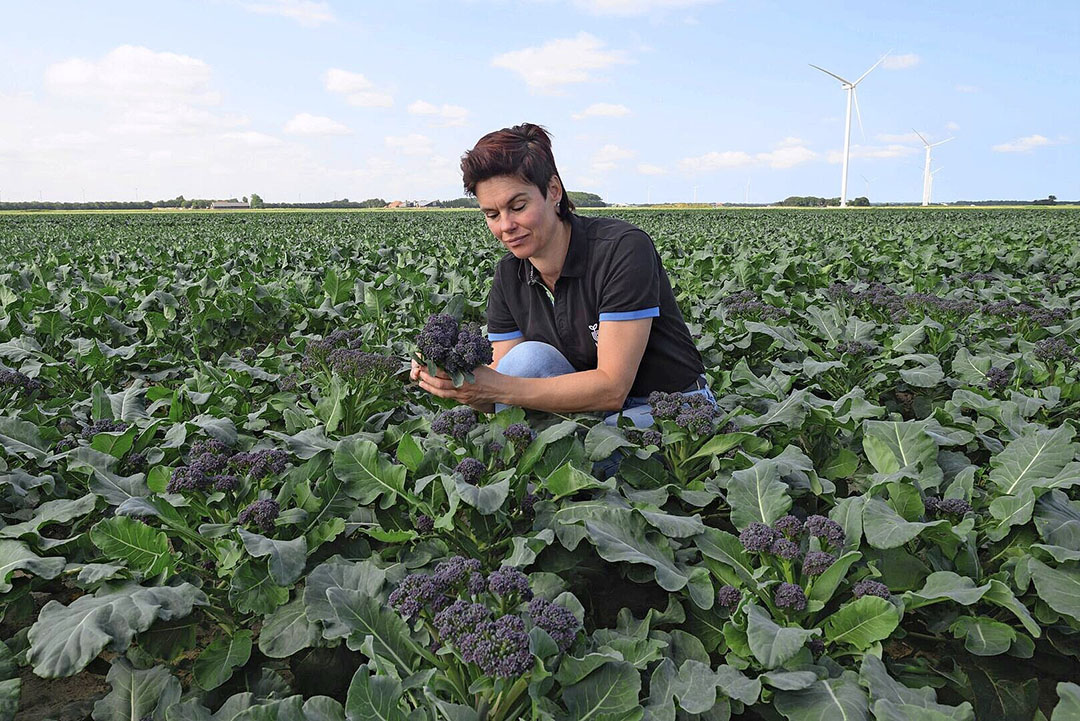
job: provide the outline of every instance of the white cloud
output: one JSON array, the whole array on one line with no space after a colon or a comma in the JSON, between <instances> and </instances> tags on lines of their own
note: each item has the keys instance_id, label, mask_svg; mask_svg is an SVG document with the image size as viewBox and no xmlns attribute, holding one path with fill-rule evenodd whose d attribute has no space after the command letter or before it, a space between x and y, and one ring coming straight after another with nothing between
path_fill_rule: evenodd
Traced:
<instances>
[{"instance_id":1,"label":"white cloud","mask_svg":"<svg viewBox=\"0 0 1080 721\"><path fill-rule=\"evenodd\" d=\"M289 120L282 130L289 134L315 136L340 135L347 135L352 132L347 126L328 117L314 115L307 113L299 113Z\"/></svg>"},{"instance_id":2,"label":"white cloud","mask_svg":"<svg viewBox=\"0 0 1080 721\"><path fill-rule=\"evenodd\" d=\"M166 52L156 52L145 47L126 45L111 50L99 60L74 58L49 66L45 73L45 85L54 95L71 98L87 98L130 105L150 101L163 101L205 105L220 103L220 96L210 88L211 67L203 61L189 56Z\"/></svg>"},{"instance_id":3,"label":"white cloud","mask_svg":"<svg viewBox=\"0 0 1080 721\"><path fill-rule=\"evenodd\" d=\"M883 69L895 70L906 69L918 65L921 59L917 54L909 53L910 54L892 55L887 56L882 64Z\"/></svg>"},{"instance_id":4,"label":"white cloud","mask_svg":"<svg viewBox=\"0 0 1080 721\"><path fill-rule=\"evenodd\" d=\"M591 117L624 117L630 115L631 111L625 106L620 104L600 103L593 103L582 111L583 112L572 114L573 119L579 120Z\"/></svg>"},{"instance_id":5,"label":"white cloud","mask_svg":"<svg viewBox=\"0 0 1080 721\"><path fill-rule=\"evenodd\" d=\"M960 129L960 125L954 121L948 121L945 126L947 130L956 131Z\"/></svg>"},{"instance_id":6,"label":"white cloud","mask_svg":"<svg viewBox=\"0 0 1080 721\"><path fill-rule=\"evenodd\" d=\"M385 143L387 147L400 153L406 155L431 155L433 151L432 141L429 137L419 134L411 134L403 136L389 136L385 137Z\"/></svg>"},{"instance_id":7,"label":"white cloud","mask_svg":"<svg viewBox=\"0 0 1080 721\"><path fill-rule=\"evenodd\" d=\"M637 170L640 174L647 175L665 175L668 171L664 168L655 164L642 163L637 166Z\"/></svg>"},{"instance_id":8,"label":"white cloud","mask_svg":"<svg viewBox=\"0 0 1080 721\"><path fill-rule=\"evenodd\" d=\"M603 146L592 156L590 168L594 174L608 172L616 168L618 164L633 157L635 153L631 150L625 149L613 144L607 144Z\"/></svg>"},{"instance_id":9,"label":"white cloud","mask_svg":"<svg viewBox=\"0 0 1080 721\"><path fill-rule=\"evenodd\" d=\"M684 158L680 161L679 165L682 170L690 172L705 172L728 168L740 167L754 164L754 158L748 153L741 151L729 151L719 152L713 151L700 156Z\"/></svg>"},{"instance_id":10,"label":"white cloud","mask_svg":"<svg viewBox=\"0 0 1080 721\"><path fill-rule=\"evenodd\" d=\"M1038 134L1022 137L1001 144L995 145L992 149L996 152L1029 152L1035 148L1049 146L1057 144L1057 142Z\"/></svg>"},{"instance_id":11,"label":"white cloud","mask_svg":"<svg viewBox=\"0 0 1080 721\"><path fill-rule=\"evenodd\" d=\"M369 80L364 75L336 68L332 68L324 74L324 84L327 91L343 96L350 105L361 107L390 107L394 104L392 96L384 91L379 89Z\"/></svg>"},{"instance_id":12,"label":"white cloud","mask_svg":"<svg viewBox=\"0 0 1080 721\"><path fill-rule=\"evenodd\" d=\"M491 66L507 69L519 74L529 87L541 93L552 94L558 93L563 85L588 82L596 79L593 72L607 69L618 64L627 62L625 52L605 49L603 41L588 33L582 32L575 37L551 40L540 46L505 53L492 58Z\"/></svg>"},{"instance_id":13,"label":"white cloud","mask_svg":"<svg viewBox=\"0 0 1080 721\"><path fill-rule=\"evenodd\" d=\"M913 131L908 133L894 134L878 134L875 136L878 141L889 144L918 143L922 142L917 134Z\"/></svg>"},{"instance_id":14,"label":"white cloud","mask_svg":"<svg viewBox=\"0 0 1080 721\"><path fill-rule=\"evenodd\" d=\"M968 94L973 94L979 92L980 88L976 86L968 84L957 84L955 88L957 92Z\"/></svg>"},{"instance_id":15,"label":"white cloud","mask_svg":"<svg viewBox=\"0 0 1080 721\"><path fill-rule=\"evenodd\" d=\"M634 16L660 11L667 11L714 3L718 0L574 0L574 4L582 10L597 15Z\"/></svg>"},{"instance_id":16,"label":"white cloud","mask_svg":"<svg viewBox=\"0 0 1080 721\"><path fill-rule=\"evenodd\" d=\"M430 116L433 120L435 125L442 127L464 125L470 112L465 108L460 106L445 104L438 106L422 100L418 100L408 105L408 112L415 115Z\"/></svg>"},{"instance_id":17,"label":"white cloud","mask_svg":"<svg viewBox=\"0 0 1080 721\"><path fill-rule=\"evenodd\" d=\"M306 27L316 27L327 22L331 22L336 19L328 3L309 0L264 0L260 2L251 2L241 3L244 9L254 13L281 16L293 20Z\"/></svg>"},{"instance_id":18,"label":"white cloud","mask_svg":"<svg viewBox=\"0 0 1080 721\"><path fill-rule=\"evenodd\" d=\"M778 148L786 148L800 146L805 144L803 140L797 137L792 136L788 136L775 145Z\"/></svg>"},{"instance_id":19,"label":"white cloud","mask_svg":"<svg viewBox=\"0 0 1080 721\"><path fill-rule=\"evenodd\" d=\"M255 131L245 131L241 132L226 133L222 137L228 140L235 141L245 146L256 148L265 148L276 147L282 145L282 141L278 138L267 134Z\"/></svg>"},{"instance_id":20,"label":"white cloud","mask_svg":"<svg viewBox=\"0 0 1080 721\"><path fill-rule=\"evenodd\" d=\"M919 153L921 149L907 145L892 144L881 146L873 146L853 145L850 149L850 158L859 159L887 159L904 157ZM827 153L827 162L834 164L843 163L843 151L835 150Z\"/></svg>"},{"instance_id":21,"label":"white cloud","mask_svg":"<svg viewBox=\"0 0 1080 721\"><path fill-rule=\"evenodd\" d=\"M817 158L817 153L801 145L783 145L770 152L759 153L755 156L758 162L766 164L773 168L781 169L793 167Z\"/></svg>"}]
</instances>

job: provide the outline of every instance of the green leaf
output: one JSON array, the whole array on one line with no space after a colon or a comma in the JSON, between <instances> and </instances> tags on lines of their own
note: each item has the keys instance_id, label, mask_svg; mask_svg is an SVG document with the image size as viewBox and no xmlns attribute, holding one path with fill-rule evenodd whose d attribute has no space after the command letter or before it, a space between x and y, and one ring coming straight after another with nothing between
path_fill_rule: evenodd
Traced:
<instances>
[{"instance_id":1,"label":"green leaf","mask_svg":"<svg viewBox=\"0 0 1080 721\"><path fill-rule=\"evenodd\" d=\"M885 502L875 498L867 498L862 515L863 528L867 542L871 547L879 549L889 549L901 546L916 537L926 528L948 526L949 522L945 519L934 522L917 522L907 521Z\"/></svg>"},{"instance_id":2,"label":"green leaf","mask_svg":"<svg viewBox=\"0 0 1080 721\"><path fill-rule=\"evenodd\" d=\"M919 591L905 593L906 608L912 609L946 600L950 600L965 606L971 605L982 599L991 588L991 583L987 583L981 586L976 586L974 580L968 577L959 575L950 571L932 572L926 579L924 585Z\"/></svg>"},{"instance_id":3,"label":"green leaf","mask_svg":"<svg viewBox=\"0 0 1080 721\"><path fill-rule=\"evenodd\" d=\"M990 673L982 667L973 665L965 668L971 687L971 695L974 700L975 718L981 721L988 719L995 721L1025 721L1033 718L1038 705L1039 689L1039 678L1030 678L1022 682L1015 681L997 673Z\"/></svg>"},{"instance_id":4,"label":"green leaf","mask_svg":"<svg viewBox=\"0 0 1080 721\"><path fill-rule=\"evenodd\" d=\"M863 424L863 447L869 461L879 473L891 474L911 465L919 469L921 474L920 478L930 485L936 485L942 481L942 472L936 462L938 450L936 444L927 432L929 420L895 422L866 420Z\"/></svg>"},{"instance_id":5,"label":"green leaf","mask_svg":"<svg viewBox=\"0 0 1080 721\"><path fill-rule=\"evenodd\" d=\"M586 721L613 717L637 707L641 683L639 672L630 663L609 661L579 682L563 689L562 698L570 717L576 721Z\"/></svg>"},{"instance_id":6,"label":"green leaf","mask_svg":"<svg viewBox=\"0 0 1080 721\"><path fill-rule=\"evenodd\" d=\"M607 458L618 449L633 446L627 439L622 429L603 423L598 423L588 430L585 440L585 448L589 461L600 461Z\"/></svg>"},{"instance_id":7,"label":"green leaf","mask_svg":"<svg viewBox=\"0 0 1080 721\"><path fill-rule=\"evenodd\" d=\"M371 665L361 665L354 674L347 693L345 712L348 721L408 721L406 714L400 709L400 700L402 696L401 682L389 676L373 675Z\"/></svg>"},{"instance_id":8,"label":"green leaf","mask_svg":"<svg viewBox=\"0 0 1080 721\"><path fill-rule=\"evenodd\" d=\"M894 714L886 717L889 721L910 721L913 717L913 709L924 709L932 713L940 714L940 719L951 719L955 721L974 721L970 704L965 702L955 707L937 704L935 691L932 687L911 688L893 679L889 674L882 660L871 653L867 653L862 656L862 662L859 674L863 684L869 691L870 699L875 702L875 717L881 721L881 715L877 713L878 705L883 704L883 710ZM936 721L939 717L932 716L925 721Z\"/></svg>"},{"instance_id":9,"label":"green leaf","mask_svg":"<svg viewBox=\"0 0 1080 721\"><path fill-rule=\"evenodd\" d=\"M140 572L145 576L153 576L164 571L173 572L176 558L170 549L167 534L133 518L125 516L116 516L96 523L90 531L91 541L110 559L124 561L129 568Z\"/></svg>"},{"instance_id":10,"label":"green leaf","mask_svg":"<svg viewBox=\"0 0 1080 721\"><path fill-rule=\"evenodd\" d=\"M393 504L398 494L406 495L404 485L407 469L403 466L393 464L386 458L380 454L376 445L370 441L354 437L342 440L334 451L333 467L335 474L348 484L347 490L350 496L358 501L360 505L371 505L378 497L383 496L382 507L387 508Z\"/></svg>"},{"instance_id":11,"label":"green leaf","mask_svg":"<svg viewBox=\"0 0 1080 721\"><path fill-rule=\"evenodd\" d=\"M48 456L47 445L41 438L37 425L28 421L23 421L7 416L0 416L0 444L6 451L14 456L36 461L40 461Z\"/></svg>"},{"instance_id":12,"label":"green leaf","mask_svg":"<svg viewBox=\"0 0 1080 721\"><path fill-rule=\"evenodd\" d=\"M966 650L978 656L993 656L1007 652L1017 637L1016 631L1008 625L986 617L961 616L948 627L956 638L964 638Z\"/></svg>"},{"instance_id":13,"label":"green leaf","mask_svg":"<svg viewBox=\"0 0 1080 721\"><path fill-rule=\"evenodd\" d=\"M746 607L747 621L747 639L751 650L756 659L767 669L777 668L794 656L810 638L819 635L819 631L803 629L799 627L787 627L779 625L769 617L767 613L755 605L749 603Z\"/></svg>"},{"instance_id":14,"label":"green leaf","mask_svg":"<svg viewBox=\"0 0 1080 721\"><path fill-rule=\"evenodd\" d=\"M444 477L444 481L452 482L454 491L463 503L474 508L482 515L491 515L500 509L508 496L510 488L509 483L509 477L505 477L495 483L479 486L468 483L456 473L452 479Z\"/></svg>"},{"instance_id":15,"label":"green leaf","mask_svg":"<svg viewBox=\"0 0 1080 721\"><path fill-rule=\"evenodd\" d=\"M1080 569L1072 565L1064 565L1057 568L1052 568L1032 557L1029 562L1032 576L1040 598L1056 611L1070 617L1080 622Z\"/></svg>"},{"instance_id":16,"label":"green leaf","mask_svg":"<svg viewBox=\"0 0 1080 721\"><path fill-rule=\"evenodd\" d=\"M743 546L734 535L718 529L707 527L704 533L694 539L695 544L705 556L720 562L733 569L741 580L751 589L756 589L758 585L754 573L754 566L751 562Z\"/></svg>"},{"instance_id":17,"label":"green leaf","mask_svg":"<svg viewBox=\"0 0 1080 721\"><path fill-rule=\"evenodd\" d=\"M268 556L268 568L270 576L278 586L286 587L292 585L302 574L307 558L307 542L304 536L288 541L272 539L238 528L239 533L246 551L252 556L257 558Z\"/></svg>"},{"instance_id":18,"label":"green leaf","mask_svg":"<svg viewBox=\"0 0 1080 721\"><path fill-rule=\"evenodd\" d=\"M135 634L148 630L155 620L171 620L187 616L195 605L203 606L209 604L206 595L188 582L178 586L145 588L134 584L92 595L81 596L67 607L54 600L46 604L28 635L30 646L26 657L37 675L46 678L69 676L79 672L105 648L120 653L127 648Z\"/></svg>"},{"instance_id":19,"label":"green leaf","mask_svg":"<svg viewBox=\"0 0 1080 721\"><path fill-rule=\"evenodd\" d=\"M777 711L790 721L870 721L867 695L859 685L856 675L851 671L845 671L841 677L822 680L807 688L797 691L777 691L774 698L774 705Z\"/></svg>"},{"instance_id":20,"label":"green leaf","mask_svg":"<svg viewBox=\"0 0 1080 721\"><path fill-rule=\"evenodd\" d=\"M6 593L12 589L11 578L16 571L28 573L46 579L53 579L64 570L66 563L65 559L61 557L38 557L23 541L9 540L0 540L0 593Z\"/></svg>"},{"instance_id":21,"label":"green leaf","mask_svg":"<svg viewBox=\"0 0 1080 721\"><path fill-rule=\"evenodd\" d=\"M237 667L243 666L250 657L252 645L252 631L242 630L233 635L217 639L204 649L193 664L192 671L196 683L204 690L212 690L229 680Z\"/></svg>"},{"instance_id":22,"label":"green leaf","mask_svg":"<svg viewBox=\"0 0 1080 721\"><path fill-rule=\"evenodd\" d=\"M554 500L573 495L582 490L594 488L607 488L612 487L612 483L601 482L595 476L579 469L571 461L562 465L542 481L542 488L552 494Z\"/></svg>"},{"instance_id":23,"label":"green leaf","mask_svg":"<svg viewBox=\"0 0 1080 721\"><path fill-rule=\"evenodd\" d=\"M682 589L689 581L686 572L675 564L673 550L669 541L663 536L648 529L641 518L623 510L605 509L594 513L585 521L586 537L596 548L598 554L607 561L649 565L654 569L657 583L666 591L673 592Z\"/></svg>"},{"instance_id":24,"label":"green leaf","mask_svg":"<svg viewBox=\"0 0 1080 721\"><path fill-rule=\"evenodd\" d=\"M236 568L232 575L229 588L229 602L241 611L267 615L271 613L279 606L287 602L289 595L288 589L275 584L264 564L249 559Z\"/></svg>"},{"instance_id":25,"label":"green leaf","mask_svg":"<svg viewBox=\"0 0 1080 721\"><path fill-rule=\"evenodd\" d=\"M399 461L411 472L415 472L423 460L424 456L424 452L411 434L407 433L403 435L398 444L396 454Z\"/></svg>"},{"instance_id":26,"label":"green leaf","mask_svg":"<svg viewBox=\"0 0 1080 721\"><path fill-rule=\"evenodd\" d=\"M298 596L292 601L279 607L269 616L265 618L259 635L258 648L262 653L271 658L287 658L303 649L315 646L321 635L318 625L309 621L305 613L305 605L302 597Z\"/></svg>"},{"instance_id":27,"label":"green leaf","mask_svg":"<svg viewBox=\"0 0 1080 721\"><path fill-rule=\"evenodd\" d=\"M900 618L897 608L887 600L874 596L864 596L846 604L826 619L824 623L825 637L829 642L853 646L858 650L864 650L874 643L889 637L899 624Z\"/></svg>"},{"instance_id":28,"label":"green leaf","mask_svg":"<svg viewBox=\"0 0 1080 721\"><path fill-rule=\"evenodd\" d=\"M340 623L350 630L346 645L352 650L358 650L369 637L373 644L374 652L396 665L401 673L411 673L412 661L415 654L408 642L409 632L404 620L394 611L378 600L360 592L331 587L326 592L328 601Z\"/></svg>"},{"instance_id":29,"label":"green leaf","mask_svg":"<svg viewBox=\"0 0 1080 721\"><path fill-rule=\"evenodd\" d=\"M1050 721L1074 721L1080 717L1080 685L1070 682L1058 682L1056 690L1059 697L1059 701L1052 714Z\"/></svg>"},{"instance_id":30,"label":"green leaf","mask_svg":"<svg viewBox=\"0 0 1080 721\"><path fill-rule=\"evenodd\" d=\"M996 484L1002 493L1011 495L1018 492L1026 483L1053 478L1077 455L1080 445L1072 442L1075 431L1068 423L1054 429L1045 429L1026 434L1010 442L1003 451L991 457L989 480Z\"/></svg>"},{"instance_id":31,"label":"green leaf","mask_svg":"<svg viewBox=\"0 0 1080 721\"><path fill-rule=\"evenodd\" d=\"M792 505L787 484L780 480L780 471L775 461L771 459L762 459L750 468L733 472L727 491L727 500L731 507L731 520L735 527L741 529L753 522L763 523L768 525L783 516Z\"/></svg>"},{"instance_id":32,"label":"green leaf","mask_svg":"<svg viewBox=\"0 0 1080 721\"><path fill-rule=\"evenodd\" d=\"M179 701L181 694L180 682L165 667L157 666L143 670L137 670L124 658L117 658L112 663L107 679L112 689L109 694L94 704L92 716L95 721L128 721L145 718L164 719L168 709Z\"/></svg>"},{"instance_id":33,"label":"green leaf","mask_svg":"<svg viewBox=\"0 0 1080 721\"><path fill-rule=\"evenodd\" d=\"M814 578L811 586L806 596L809 600L827 603L832 597L836 589L846 576L849 568L863 556L859 551L850 551L839 556L825 572Z\"/></svg>"},{"instance_id":34,"label":"green leaf","mask_svg":"<svg viewBox=\"0 0 1080 721\"><path fill-rule=\"evenodd\" d=\"M379 568L373 561L351 562L336 556L314 568L305 581L304 596L305 614L310 621L322 624L324 628L323 638L331 640L348 636L352 629L340 621L336 610L329 601L329 590L336 589L359 592L367 596L377 596L385 583L386 571Z\"/></svg>"}]
</instances>

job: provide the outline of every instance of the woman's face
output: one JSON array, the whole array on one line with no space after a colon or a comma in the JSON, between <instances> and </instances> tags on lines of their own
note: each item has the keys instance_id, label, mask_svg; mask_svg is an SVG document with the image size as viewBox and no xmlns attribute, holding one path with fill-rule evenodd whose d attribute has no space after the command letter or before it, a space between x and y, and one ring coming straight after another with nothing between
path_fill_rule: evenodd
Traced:
<instances>
[{"instance_id":1,"label":"woman's face","mask_svg":"<svg viewBox=\"0 0 1080 721\"><path fill-rule=\"evenodd\" d=\"M554 177L550 180L546 199L537 186L513 176L497 176L476 183L476 196L489 228L495 237L517 258L528 258L542 252L554 235L560 223L557 210L561 194L560 182Z\"/></svg>"}]
</instances>

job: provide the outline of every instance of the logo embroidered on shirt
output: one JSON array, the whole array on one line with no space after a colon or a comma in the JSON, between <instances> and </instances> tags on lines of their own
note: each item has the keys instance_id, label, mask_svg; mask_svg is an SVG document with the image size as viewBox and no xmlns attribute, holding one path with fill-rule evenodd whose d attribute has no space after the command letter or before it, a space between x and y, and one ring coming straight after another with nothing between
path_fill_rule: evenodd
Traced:
<instances>
[{"instance_id":1,"label":"logo embroidered on shirt","mask_svg":"<svg viewBox=\"0 0 1080 721\"><path fill-rule=\"evenodd\" d=\"M599 323L595 323L588 326L590 330L594 343L598 344L598 335Z\"/></svg>"}]
</instances>

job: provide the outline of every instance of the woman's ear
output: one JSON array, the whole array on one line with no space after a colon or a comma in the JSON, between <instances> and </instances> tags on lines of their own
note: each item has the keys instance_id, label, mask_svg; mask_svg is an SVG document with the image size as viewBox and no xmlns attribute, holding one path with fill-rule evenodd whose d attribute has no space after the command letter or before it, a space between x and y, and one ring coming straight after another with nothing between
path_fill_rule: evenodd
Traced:
<instances>
[{"instance_id":1,"label":"woman's ear","mask_svg":"<svg viewBox=\"0 0 1080 721\"><path fill-rule=\"evenodd\" d=\"M548 188L547 200L558 206L563 196L564 191L561 180L558 176L553 174L549 181Z\"/></svg>"}]
</instances>

